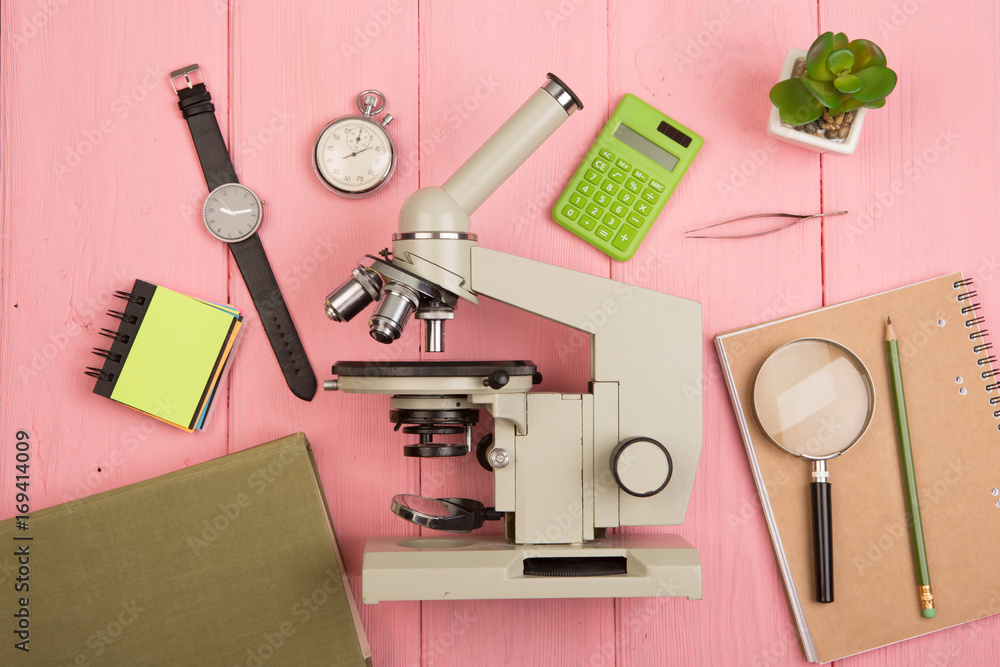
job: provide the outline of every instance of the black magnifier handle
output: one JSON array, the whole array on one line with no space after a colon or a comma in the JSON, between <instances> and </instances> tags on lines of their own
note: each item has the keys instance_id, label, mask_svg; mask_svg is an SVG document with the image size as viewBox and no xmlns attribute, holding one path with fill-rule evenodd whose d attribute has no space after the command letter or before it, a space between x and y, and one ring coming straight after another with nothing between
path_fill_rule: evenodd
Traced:
<instances>
[{"instance_id":1,"label":"black magnifier handle","mask_svg":"<svg viewBox=\"0 0 1000 667\"><path fill-rule=\"evenodd\" d=\"M822 603L832 603L834 599L833 574L832 530L831 521L831 496L830 483L825 480L811 482L811 495L814 557L817 600Z\"/></svg>"}]
</instances>

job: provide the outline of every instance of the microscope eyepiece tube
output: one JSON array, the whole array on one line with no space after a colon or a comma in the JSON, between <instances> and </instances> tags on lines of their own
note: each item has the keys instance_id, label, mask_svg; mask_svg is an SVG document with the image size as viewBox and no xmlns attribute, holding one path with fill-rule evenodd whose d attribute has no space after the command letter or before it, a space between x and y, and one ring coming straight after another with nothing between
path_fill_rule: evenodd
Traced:
<instances>
[{"instance_id":1,"label":"microscope eyepiece tube","mask_svg":"<svg viewBox=\"0 0 1000 667\"><path fill-rule=\"evenodd\" d=\"M466 214L470 215L563 123L576 108L582 108L579 98L555 76L550 74L549 81L526 101L441 187L450 195Z\"/></svg>"}]
</instances>

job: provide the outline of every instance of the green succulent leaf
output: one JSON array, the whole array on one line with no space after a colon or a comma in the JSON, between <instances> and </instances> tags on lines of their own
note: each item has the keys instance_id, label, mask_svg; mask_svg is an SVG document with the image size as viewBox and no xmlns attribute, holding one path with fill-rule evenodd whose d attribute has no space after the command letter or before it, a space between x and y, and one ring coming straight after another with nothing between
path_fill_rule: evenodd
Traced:
<instances>
[{"instance_id":1,"label":"green succulent leaf","mask_svg":"<svg viewBox=\"0 0 1000 667\"><path fill-rule=\"evenodd\" d=\"M837 90L843 93L854 93L862 88L862 81L858 76L851 74L846 74L834 80L833 85Z\"/></svg>"},{"instance_id":2,"label":"green succulent leaf","mask_svg":"<svg viewBox=\"0 0 1000 667\"><path fill-rule=\"evenodd\" d=\"M893 91L897 81L897 75L892 69L882 66L872 66L855 73L862 83L862 87L853 94L860 101L866 103L884 99Z\"/></svg>"},{"instance_id":3,"label":"green succulent leaf","mask_svg":"<svg viewBox=\"0 0 1000 667\"><path fill-rule=\"evenodd\" d=\"M844 113L858 109L866 105L849 94L842 94L840 97L842 102L835 112L831 109L831 115L835 115L840 113Z\"/></svg>"},{"instance_id":4,"label":"green succulent leaf","mask_svg":"<svg viewBox=\"0 0 1000 667\"><path fill-rule=\"evenodd\" d=\"M854 64L854 55L849 49L840 49L832 51L827 60L827 66L829 70L838 76L849 72Z\"/></svg>"},{"instance_id":5,"label":"green succulent leaf","mask_svg":"<svg viewBox=\"0 0 1000 667\"><path fill-rule=\"evenodd\" d=\"M808 75L813 79L819 81L831 81L836 77L828 68L826 63L827 59L833 50L834 34L831 32L826 32L818 36L809 48L806 58L806 64Z\"/></svg>"},{"instance_id":6,"label":"green succulent leaf","mask_svg":"<svg viewBox=\"0 0 1000 667\"><path fill-rule=\"evenodd\" d=\"M800 80L805 88L825 107L838 106L840 102L839 97L833 83L826 81L816 81L804 75Z\"/></svg>"},{"instance_id":7,"label":"green succulent leaf","mask_svg":"<svg viewBox=\"0 0 1000 667\"><path fill-rule=\"evenodd\" d=\"M886 103L886 99L881 99L883 100L879 100L865 104L865 107L868 108L875 109L884 107Z\"/></svg>"},{"instance_id":8,"label":"green succulent leaf","mask_svg":"<svg viewBox=\"0 0 1000 667\"><path fill-rule=\"evenodd\" d=\"M806 88L800 78L791 78L779 82L772 87L769 94L772 103L778 108L782 121L793 126L798 126L815 120L821 116L824 106Z\"/></svg>"},{"instance_id":9,"label":"green succulent leaf","mask_svg":"<svg viewBox=\"0 0 1000 667\"><path fill-rule=\"evenodd\" d=\"M854 56L854 62L853 69L855 73L863 69L874 66L886 66L887 62L886 56L880 47L875 43L865 39L856 39L848 44L847 48L851 51Z\"/></svg>"},{"instance_id":10,"label":"green succulent leaf","mask_svg":"<svg viewBox=\"0 0 1000 667\"><path fill-rule=\"evenodd\" d=\"M836 33L833 38L833 46L832 44L834 50L846 49L848 45L849 41L847 35L842 32L840 33Z\"/></svg>"}]
</instances>

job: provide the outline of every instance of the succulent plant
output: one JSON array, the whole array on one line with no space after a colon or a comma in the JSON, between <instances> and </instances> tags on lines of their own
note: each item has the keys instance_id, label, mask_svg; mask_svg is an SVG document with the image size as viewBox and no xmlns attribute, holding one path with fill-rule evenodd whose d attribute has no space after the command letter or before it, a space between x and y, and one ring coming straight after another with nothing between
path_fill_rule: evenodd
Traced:
<instances>
[{"instance_id":1,"label":"succulent plant","mask_svg":"<svg viewBox=\"0 0 1000 667\"><path fill-rule=\"evenodd\" d=\"M832 116L862 107L877 108L884 106L886 97L891 93L897 82L897 74L886 66L886 57L880 47L869 40L857 39L849 42L845 33L826 32L820 35L809 48L806 58L806 72L800 77L794 77L779 82L770 89L770 99L779 110L782 121L795 127L814 121L826 110Z\"/></svg>"}]
</instances>

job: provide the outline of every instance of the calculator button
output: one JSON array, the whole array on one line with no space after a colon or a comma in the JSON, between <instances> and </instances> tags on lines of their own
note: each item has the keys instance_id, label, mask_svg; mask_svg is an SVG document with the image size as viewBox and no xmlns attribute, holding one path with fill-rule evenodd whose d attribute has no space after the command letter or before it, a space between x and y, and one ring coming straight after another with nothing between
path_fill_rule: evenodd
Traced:
<instances>
[{"instance_id":1,"label":"calculator button","mask_svg":"<svg viewBox=\"0 0 1000 667\"><path fill-rule=\"evenodd\" d=\"M664 192L665 188L663 184L659 182L654 179L649 182L650 187L660 193Z\"/></svg>"},{"instance_id":2,"label":"calculator button","mask_svg":"<svg viewBox=\"0 0 1000 667\"><path fill-rule=\"evenodd\" d=\"M588 230L592 230L595 226L597 224L596 220L592 218L587 215L583 215L580 220L578 224L582 227Z\"/></svg>"},{"instance_id":3,"label":"calculator button","mask_svg":"<svg viewBox=\"0 0 1000 667\"><path fill-rule=\"evenodd\" d=\"M599 183L601 179L601 175L597 172L589 168L584 177L586 181L593 183Z\"/></svg>"},{"instance_id":4,"label":"calculator button","mask_svg":"<svg viewBox=\"0 0 1000 667\"><path fill-rule=\"evenodd\" d=\"M635 169L633 172L633 177L642 182L646 181L648 177L647 174L639 169Z\"/></svg>"},{"instance_id":5,"label":"calculator button","mask_svg":"<svg viewBox=\"0 0 1000 667\"><path fill-rule=\"evenodd\" d=\"M641 227L644 223L644 219L640 216L633 212L629 214L627 218L627 222L637 227Z\"/></svg>"},{"instance_id":6,"label":"calculator button","mask_svg":"<svg viewBox=\"0 0 1000 667\"><path fill-rule=\"evenodd\" d=\"M599 151L599 155L603 158L609 161L613 161L615 159L615 155L610 151L605 148Z\"/></svg>"},{"instance_id":7,"label":"calculator button","mask_svg":"<svg viewBox=\"0 0 1000 667\"><path fill-rule=\"evenodd\" d=\"M626 224L621 227L623 228L616 233L612 245L619 250L625 251L631 243L639 231Z\"/></svg>"},{"instance_id":8,"label":"calculator button","mask_svg":"<svg viewBox=\"0 0 1000 667\"><path fill-rule=\"evenodd\" d=\"M621 217L617 217L611 214L607 214L603 220L604 224L613 229L617 228L622 219Z\"/></svg>"},{"instance_id":9,"label":"calculator button","mask_svg":"<svg viewBox=\"0 0 1000 667\"><path fill-rule=\"evenodd\" d=\"M635 209L639 214L644 215L648 215L651 209L651 205L641 199L638 199L635 205Z\"/></svg>"},{"instance_id":10,"label":"calculator button","mask_svg":"<svg viewBox=\"0 0 1000 667\"><path fill-rule=\"evenodd\" d=\"M624 217L628 211L628 207L623 204L617 204L612 206L610 210L615 215L619 217Z\"/></svg>"},{"instance_id":11,"label":"calculator button","mask_svg":"<svg viewBox=\"0 0 1000 667\"><path fill-rule=\"evenodd\" d=\"M628 190L634 193L639 193L642 188L641 184L637 180L629 179L625 186Z\"/></svg>"},{"instance_id":12,"label":"calculator button","mask_svg":"<svg viewBox=\"0 0 1000 667\"><path fill-rule=\"evenodd\" d=\"M627 172L631 170L632 167L631 164L622 159L618 159L615 163L617 167Z\"/></svg>"},{"instance_id":13,"label":"calculator button","mask_svg":"<svg viewBox=\"0 0 1000 667\"><path fill-rule=\"evenodd\" d=\"M609 196L602 192L600 192L595 195L593 199L595 203L601 206L606 206L611 200Z\"/></svg>"},{"instance_id":14,"label":"calculator button","mask_svg":"<svg viewBox=\"0 0 1000 667\"><path fill-rule=\"evenodd\" d=\"M595 235L600 238L606 241L611 240L615 232L610 228L605 226L601 226L596 230Z\"/></svg>"},{"instance_id":15,"label":"calculator button","mask_svg":"<svg viewBox=\"0 0 1000 667\"><path fill-rule=\"evenodd\" d=\"M594 169L602 173L606 171L609 167L609 163L600 158L594 160L593 165Z\"/></svg>"},{"instance_id":16,"label":"calculator button","mask_svg":"<svg viewBox=\"0 0 1000 667\"><path fill-rule=\"evenodd\" d=\"M599 217L603 211L601 207L591 202L586 208L585 213L590 216ZM596 196L601 197L607 197L601 193Z\"/></svg>"},{"instance_id":17,"label":"calculator button","mask_svg":"<svg viewBox=\"0 0 1000 667\"><path fill-rule=\"evenodd\" d=\"M614 194L618 190L618 186L613 182L609 180L605 180L601 185L601 189L605 192L609 194Z\"/></svg>"},{"instance_id":18,"label":"calculator button","mask_svg":"<svg viewBox=\"0 0 1000 667\"><path fill-rule=\"evenodd\" d=\"M595 187L593 184L581 180L576 189L581 193L588 196L593 192Z\"/></svg>"},{"instance_id":19,"label":"calculator button","mask_svg":"<svg viewBox=\"0 0 1000 667\"><path fill-rule=\"evenodd\" d=\"M572 205L577 207L582 208L587 201L586 197L579 194L573 194L569 200Z\"/></svg>"},{"instance_id":20,"label":"calculator button","mask_svg":"<svg viewBox=\"0 0 1000 667\"><path fill-rule=\"evenodd\" d=\"M658 198L658 194L654 191L648 188L642 193L643 199L650 203L655 203Z\"/></svg>"},{"instance_id":21,"label":"calculator button","mask_svg":"<svg viewBox=\"0 0 1000 667\"><path fill-rule=\"evenodd\" d=\"M576 220L580 213L579 209L571 205L568 205L563 208L562 213L565 217L571 220Z\"/></svg>"},{"instance_id":22,"label":"calculator button","mask_svg":"<svg viewBox=\"0 0 1000 667\"><path fill-rule=\"evenodd\" d=\"M617 169L612 169L610 173L608 174L609 178L613 180L618 183L622 183L625 178L625 173Z\"/></svg>"},{"instance_id":23,"label":"calculator button","mask_svg":"<svg viewBox=\"0 0 1000 667\"><path fill-rule=\"evenodd\" d=\"M632 193L624 189L618 194L617 199L625 204L629 204L636 199L636 195Z\"/></svg>"}]
</instances>

